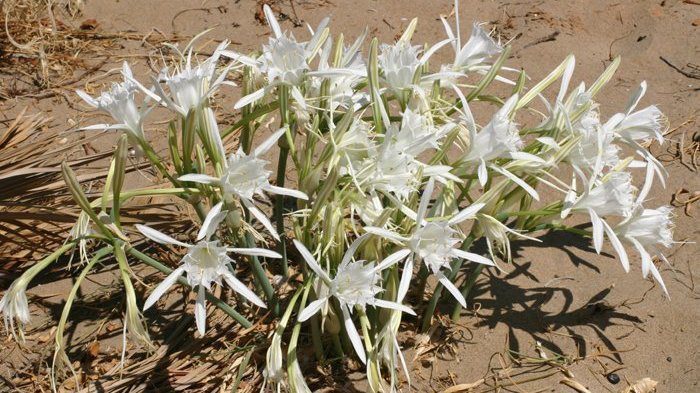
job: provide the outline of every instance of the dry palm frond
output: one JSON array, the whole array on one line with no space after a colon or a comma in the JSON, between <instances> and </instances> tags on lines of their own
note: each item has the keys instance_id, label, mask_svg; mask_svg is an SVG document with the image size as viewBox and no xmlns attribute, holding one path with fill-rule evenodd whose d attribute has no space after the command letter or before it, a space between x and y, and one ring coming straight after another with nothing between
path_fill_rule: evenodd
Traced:
<instances>
[{"instance_id":1,"label":"dry palm frond","mask_svg":"<svg viewBox=\"0 0 700 393\"><path fill-rule=\"evenodd\" d=\"M3 270L10 270L14 264L22 262L35 252L45 253L64 241L67 231L77 219L78 211L68 194L61 176L60 163L75 150L80 148L85 141L71 142L45 129L49 120L37 115L27 115L26 110L21 112L7 128L0 130L0 253L8 265L2 266ZM105 158L109 157L110 153L97 153L76 160L68 161L70 165L78 167L90 164L97 168L87 177L91 180L100 180L106 176Z\"/></svg>"}]
</instances>

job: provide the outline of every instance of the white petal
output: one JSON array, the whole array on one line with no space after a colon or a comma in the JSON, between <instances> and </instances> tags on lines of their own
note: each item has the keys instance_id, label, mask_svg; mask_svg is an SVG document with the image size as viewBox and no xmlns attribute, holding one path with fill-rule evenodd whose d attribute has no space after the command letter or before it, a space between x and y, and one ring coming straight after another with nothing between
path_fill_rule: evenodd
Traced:
<instances>
[{"instance_id":1,"label":"white petal","mask_svg":"<svg viewBox=\"0 0 700 393\"><path fill-rule=\"evenodd\" d=\"M457 287L441 272L438 272L435 274L439 281L452 295L460 304L462 307L466 307L466 301L461 293Z\"/></svg>"},{"instance_id":2,"label":"white petal","mask_svg":"<svg viewBox=\"0 0 700 393\"><path fill-rule=\"evenodd\" d=\"M447 223L451 225L458 224L468 219L474 218L477 212L481 210L485 205L484 203L475 203L462 210L452 217Z\"/></svg>"},{"instance_id":3,"label":"white petal","mask_svg":"<svg viewBox=\"0 0 700 393\"><path fill-rule=\"evenodd\" d=\"M374 306L384 308L391 309L403 312L415 316L416 314L410 307L394 302L384 300L380 299L374 299Z\"/></svg>"},{"instance_id":4,"label":"white petal","mask_svg":"<svg viewBox=\"0 0 700 393\"><path fill-rule=\"evenodd\" d=\"M244 284L233 275L230 271L226 270L223 275L223 278L232 289L240 294L248 300L254 304L262 308L267 308L266 304L251 290Z\"/></svg>"},{"instance_id":5,"label":"white petal","mask_svg":"<svg viewBox=\"0 0 700 393\"><path fill-rule=\"evenodd\" d=\"M604 228L613 247L616 252L617 253L625 271L625 272L629 272L630 268L630 265L627 253L623 245L614 231L607 223L606 221L603 221Z\"/></svg>"},{"instance_id":6,"label":"white petal","mask_svg":"<svg viewBox=\"0 0 700 393\"><path fill-rule=\"evenodd\" d=\"M206 321L206 307L205 290L203 286L199 284L198 288L197 299L195 305L195 319L197 328L200 335L203 336L205 335Z\"/></svg>"},{"instance_id":7,"label":"white petal","mask_svg":"<svg viewBox=\"0 0 700 393\"><path fill-rule=\"evenodd\" d=\"M238 100L234 105L234 109L239 109L256 101L264 97L265 93L265 87L247 95Z\"/></svg>"},{"instance_id":8,"label":"white petal","mask_svg":"<svg viewBox=\"0 0 700 393\"><path fill-rule=\"evenodd\" d=\"M364 234L356 239L349 247L345 253L339 265L343 265L350 262L356 251L364 242L369 236L369 234Z\"/></svg>"},{"instance_id":9,"label":"white petal","mask_svg":"<svg viewBox=\"0 0 700 393\"><path fill-rule=\"evenodd\" d=\"M602 220L603 221L593 209L588 209L592 225L592 231L594 247L597 253L600 254L602 247L604 231Z\"/></svg>"},{"instance_id":10,"label":"white petal","mask_svg":"<svg viewBox=\"0 0 700 393\"><path fill-rule=\"evenodd\" d=\"M223 206L223 202L219 202L214 206L210 209L199 231L196 239L197 241L202 240L209 237L215 233L218 226L225 217L228 212L226 211L221 211Z\"/></svg>"},{"instance_id":11,"label":"white petal","mask_svg":"<svg viewBox=\"0 0 700 393\"><path fill-rule=\"evenodd\" d=\"M491 260L480 255L458 249L453 249L451 253L457 257L463 259L474 262L491 266L495 266L495 263Z\"/></svg>"},{"instance_id":12,"label":"white petal","mask_svg":"<svg viewBox=\"0 0 700 393\"><path fill-rule=\"evenodd\" d=\"M318 312L327 302L327 298L322 298L314 301L307 305L298 316L298 321L303 322L307 320Z\"/></svg>"},{"instance_id":13,"label":"white petal","mask_svg":"<svg viewBox=\"0 0 700 393\"><path fill-rule=\"evenodd\" d=\"M278 242L280 239L279 235L266 215L251 203L246 201L247 200L243 199L242 200L244 204L258 221L259 221Z\"/></svg>"},{"instance_id":14,"label":"white petal","mask_svg":"<svg viewBox=\"0 0 700 393\"><path fill-rule=\"evenodd\" d=\"M267 185L264 189L269 192L274 194L291 196L292 197L303 200L308 200L308 196L304 193L300 191L288 188L279 187L272 185Z\"/></svg>"},{"instance_id":15,"label":"white petal","mask_svg":"<svg viewBox=\"0 0 700 393\"><path fill-rule=\"evenodd\" d=\"M405 264L403 270L399 286L397 293L397 301L402 302L406 295L408 291L411 281L413 274L413 255L407 259Z\"/></svg>"},{"instance_id":16,"label":"white petal","mask_svg":"<svg viewBox=\"0 0 700 393\"><path fill-rule=\"evenodd\" d=\"M416 222L421 222L425 217L427 210L434 188L434 180L432 176L428 181L426 186L421 197L420 202L418 209L416 213Z\"/></svg>"},{"instance_id":17,"label":"white petal","mask_svg":"<svg viewBox=\"0 0 700 393\"><path fill-rule=\"evenodd\" d=\"M191 247L191 245L181 242L161 232L144 225L136 224L136 228L145 236L150 239L158 243L163 244L172 244L184 247Z\"/></svg>"},{"instance_id":18,"label":"white petal","mask_svg":"<svg viewBox=\"0 0 700 393\"><path fill-rule=\"evenodd\" d=\"M162 296L177 280L184 272L184 267L179 267L171 272L160 284L159 283L150 295L149 295L144 304L143 309L145 311L158 301Z\"/></svg>"},{"instance_id":19,"label":"white petal","mask_svg":"<svg viewBox=\"0 0 700 393\"><path fill-rule=\"evenodd\" d=\"M540 201L539 200L539 195L535 189L523 180L512 173L502 168L492 165L491 168L497 172L498 172L509 178L509 179L517 184L536 200Z\"/></svg>"},{"instance_id":20,"label":"white petal","mask_svg":"<svg viewBox=\"0 0 700 393\"><path fill-rule=\"evenodd\" d=\"M231 248L227 248L227 251L232 252L243 255L255 256L259 256L271 258L282 258L282 255L274 251L262 248L235 248L229 247Z\"/></svg>"},{"instance_id":21,"label":"white petal","mask_svg":"<svg viewBox=\"0 0 700 393\"><path fill-rule=\"evenodd\" d=\"M652 263L650 266L650 268L652 275L662 288L666 296L670 299L670 297L669 293L661 276L660 273L654 264Z\"/></svg>"},{"instance_id":22,"label":"white petal","mask_svg":"<svg viewBox=\"0 0 700 393\"><path fill-rule=\"evenodd\" d=\"M421 56L420 63L422 64L426 62L434 53L445 45L453 41L452 40L448 38L435 44L431 47Z\"/></svg>"},{"instance_id":23,"label":"white petal","mask_svg":"<svg viewBox=\"0 0 700 393\"><path fill-rule=\"evenodd\" d=\"M273 32L276 37L279 38L282 36L282 32L280 26L273 13L269 5L265 4L263 7L263 10L269 25Z\"/></svg>"},{"instance_id":24,"label":"white petal","mask_svg":"<svg viewBox=\"0 0 700 393\"><path fill-rule=\"evenodd\" d=\"M253 67L258 67L259 65L258 61L250 57L231 50L224 50L220 51L221 55L232 59L246 65Z\"/></svg>"},{"instance_id":25,"label":"white petal","mask_svg":"<svg viewBox=\"0 0 700 393\"><path fill-rule=\"evenodd\" d=\"M265 154L280 138L286 132L286 128L280 128L279 130L272 134L269 138L264 141L259 145L255 148L253 155L258 156Z\"/></svg>"},{"instance_id":26,"label":"white petal","mask_svg":"<svg viewBox=\"0 0 700 393\"><path fill-rule=\"evenodd\" d=\"M488 180L488 175L486 163L483 159L481 162L478 168L478 178L479 182L482 187L485 186L485 185Z\"/></svg>"},{"instance_id":27,"label":"white petal","mask_svg":"<svg viewBox=\"0 0 700 393\"><path fill-rule=\"evenodd\" d=\"M341 308L343 315L344 321L344 325L349 338L358 356L364 365L366 363L366 356L365 349L362 343L362 339L353 323L349 313L345 304L341 304Z\"/></svg>"},{"instance_id":28,"label":"white petal","mask_svg":"<svg viewBox=\"0 0 700 393\"><path fill-rule=\"evenodd\" d=\"M77 95L82 99L89 105L95 108L97 108L99 104L94 98L89 95L84 91L80 89L76 90Z\"/></svg>"},{"instance_id":29,"label":"white petal","mask_svg":"<svg viewBox=\"0 0 700 393\"><path fill-rule=\"evenodd\" d=\"M375 272L380 272L392 265L405 258L412 252L408 249L404 249L396 252L390 255L383 260L374 268Z\"/></svg>"},{"instance_id":30,"label":"white petal","mask_svg":"<svg viewBox=\"0 0 700 393\"><path fill-rule=\"evenodd\" d=\"M643 277L646 279L651 269L650 265L654 265L650 255L639 241L632 237L627 237L633 244L639 253L641 257L642 261L642 269Z\"/></svg>"},{"instance_id":31,"label":"white petal","mask_svg":"<svg viewBox=\"0 0 700 393\"><path fill-rule=\"evenodd\" d=\"M402 243L409 240L409 239L400 235L396 233L382 228L370 226L365 226L367 227L362 228L368 233L382 237L393 241L398 243Z\"/></svg>"},{"instance_id":32,"label":"white petal","mask_svg":"<svg viewBox=\"0 0 700 393\"><path fill-rule=\"evenodd\" d=\"M205 184L219 184L221 179L214 177L204 174L185 174L187 175L179 176L178 180L198 183Z\"/></svg>"},{"instance_id":33,"label":"white petal","mask_svg":"<svg viewBox=\"0 0 700 393\"><path fill-rule=\"evenodd\" d=\"M314 273L327 283L331 281L329 276L327 274L318 263L310 252L303 243L302 243L294 238L293 242L297 249L304 259L309 267L314 271Z\"/></svg>"}]
</instances>

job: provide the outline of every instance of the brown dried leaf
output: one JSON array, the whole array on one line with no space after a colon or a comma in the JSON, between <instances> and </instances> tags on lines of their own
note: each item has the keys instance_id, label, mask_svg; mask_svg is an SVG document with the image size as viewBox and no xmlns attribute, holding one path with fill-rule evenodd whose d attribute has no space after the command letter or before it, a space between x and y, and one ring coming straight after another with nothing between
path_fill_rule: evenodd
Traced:
<instances>
[{"instance_id":1,"label":"brown dried leaf","mask_svg":"<svg viewBox=\"0 0 700 393\"><path fill-rule=\"evenodd\" d=\"M620 393L651 393L656 391L656 387L658 382L651 379L647 377L637 381L630 386L620 391Z\"/></svg>"}]
</instances>

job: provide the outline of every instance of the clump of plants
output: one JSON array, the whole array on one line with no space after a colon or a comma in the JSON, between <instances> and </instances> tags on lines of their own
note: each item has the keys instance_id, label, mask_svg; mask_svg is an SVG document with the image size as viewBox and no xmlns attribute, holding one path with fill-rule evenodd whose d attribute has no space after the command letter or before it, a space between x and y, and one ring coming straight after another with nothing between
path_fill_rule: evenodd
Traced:
<instances>
[{"instance_id":1,"label":"clump of plants","mask_svg":"<svg viewBox=\"0 0 700 393\"><path fill-rule=\"evenodd\" d=\"M86 130L114 130L120 136L101 197L90 200L69 165L63 165L63 177L82 212L66 244L31 267L6 290L0 305L8 330L17 333L30 318L25 290L33 278L67 254L78 253L80 264L74 262L75 282L58 325L55 362L71 363L65 353L64 330L78 288L97 263L110 257L116 261L125 290L124 337L152 348L143 309L159 308L158 302L175 284L191 287L198 335L207 335L207 307L213 304L246 328L257 322L243 315L270 316L278 325L268 344L264 375L268 389L309 392L296 352L302 330L307 330L317 356L351 356L364 364L371 391L393 391L410 377L397 336L406 317L428 329L439 301L454 302L453 316L457 317L476 278L486 269L504 269L511 259L510 240L521 238L534 240L544 231L564 231L591 239L597 253L608 239L626 271L639 259L644 277L650 275L667 292L653 256L665 261L662 250L673 245L671 208L644 206L653 181L664 181L667 172L643 145L652 139L662 143L666 119L656 106L640 107L647 86L643 81L627 105L609 119L601 118L595 97L620 65L616 58L591 85L572 83L575 60L571 55L531 88L527 73L504 66L510 51L476 23L467 41L443 19L447 38L430 47L411 43L417 21L413 19L397 42L380 44L376 38L366 44L366 32L351 42L342 34L332 36L325 18L305 42L282 30L269 7L263 8L273 35L257 54L236 53L223 41L206 60L195 55L191 43L179 52L180 63L145 82L123 64L123 81L97 96L77 92L89 106L113 116L113 123L84 126ZM196 211L195 233L163 233L148 222L124 226L120 208L132 199L146 196L169 196L181 199ZM170 111L166 156L159 154L144 129L150 110L161 107ZM214 107L216 94L236 79L243 94L231 109L240 119L227 127L219 126ZM148 161L161 180L145 188L126 189L123 182L130 159ZM162 282L147 290L147 299L136 298L134 264L146 264L163 272ZM144 238L167 246L182 262L169 268L160 254L139 251L134 244ZM429 61L437 51L451 51L455 60L439 66ZM226 302L212 293L217 285L235 293ZM292 292L279 292L276 275L293 288ZM470 249L479 240L488 246L483 255ZM521 124L522 114L540 119L533 124ZM237 137L237 148L228 150L224 141ZM489 120L482 124L476 122L490 107ZM556 91L552 100L544 97L550 88ZM268 308L269 314L243 311ZM510 91L504 97L493 91Z\"/></svg>"}]
</instances>

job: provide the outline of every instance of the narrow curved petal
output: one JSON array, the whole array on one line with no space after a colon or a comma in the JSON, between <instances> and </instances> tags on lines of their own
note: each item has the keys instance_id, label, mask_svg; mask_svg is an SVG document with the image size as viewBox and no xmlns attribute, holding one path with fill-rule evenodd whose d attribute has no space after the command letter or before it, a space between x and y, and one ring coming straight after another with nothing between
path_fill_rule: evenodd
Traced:
<instances>
[{"instance_id":1,"label":"narrow curved petal","mask_svg":"<svg viewBox=\"0 0 700 393\"><path fill-rule=\"evenodd\" d=\"M279 24L274 15L269 5L265 4L263 7L264 14L276 38L280 38L282 35L282 31Z\"/></svg>"},{"instance_id":2,"label":"narrow curved petal","mask_svg":"<svg viewBox=\"0 0 700 393\"><path fill-rule=\"evenodd\" d=\"M143 309L145 311L158 301L163 295L177 280L184 272L184 267L179 267L171 272L160 284L159 283L150 295L149 295L144 304Z\"/></svg>"},{"instance_id":3,"label":"narrow curved petal","mask_svg":"<svg viewBox=\"0 0 700 393\"><path fill-rule=\"evenodd\" d=\"M396 252L390 255L383 260L374 268L375 272L380 272L388 267L393 265L399 261L406 258L412 251L408 249L404 249Z\"/></svg>"},{"instance_id":4,"label":"narrow curved petal","mask_svg":"<svg viewBox=\"0 0 700 393\"><path fill-rule=\"evenodd\" d=\"M623 245L617 235L607 222L603 221L604 228L607 235L613 247L616 252L625 271L628 273L630 269L630 265L627 253Z\"/></svg>"},{"instance_id":5,"label":"narrow curved petal","mask_svg":"<svg viewBox=\"0 0 700 393\"><path fill-rule=\"evenodd\" d=\"M269 192L274 194L290 196L299 199L304 200L308 200L308 196L304 193L300 191L288 188L285 188L272 185L267 185L264 189Z\"/></svg>"},{"instance_id":6,"label":"narrow curved petal","mask_svg":"<svg viewBox=\"0 0 700 393\"><path fill-rule=\"evenodd\" d=\"M352 320L349 312L347 309L347 305L342 304L341 307L342 312L344 321L344 325L349 338L358 356L364 365L366 362L366 355L364 346L363 346L361 337L358 332Z\"/></svg>"},{"instance_id":7,"label":"narrow curved petal","mask_svg":"<svg viewBox=\"0 0 700 393\"><path fill-rule=\"evenodd\" d=\"M206 305L205 290L203 286L199 284L198 288L197 297L195 305L195 320L198 331L201 336L205 336L206 322Z\"/></svg>"},{"instance_id":8,"label":"narrow curved petal","mask_svg":"<svg viewBox=\"0 0 700 393\"><path fill-rule=\"evenodd\" d=\"M592 235L593 239L594 247L597 253L600 254L602 248L603 238L604 234L603 221L594 210L589 208L588 211L590 216L592 227Z\"/></svg>"},{"instance_id":9,"label":"narrow curved petal","mask_svg":"<svg viewBox=\"0 0 700 393\"><path fill-rule=\"evenodd\" d=\"M662 288L666 296L670 299L670 295L660 274L660 273L654 264L652 263L650 266L650 270L652 275Z\"/></svg>"},{"instance_id":10,"label":"narrow curved petal","mask_svg":"<svg viewBox=\"0 0 700 393\"><path fill-rule=\"evenodd\" d=\"M371 234L391 240L398 243L402 243L407 241L410 239L403 237L397 233L382 228L371 226L367 226L363 228L367 233Z\"/></svg>"},{"instance_id":11,"label":"narrow curved petal","mask_svg":"<svg viewBox=\"0 0 700 393\"><path fill-rule=\"evenodd\" d=\"M204 174L185 174L187 175L180 176L177 180L183 181L199 183L204 184L212 184L217 185L220 183L220 179L215 177Z\"/></svg>"},{"instance_id":12,"label":"narrow curved petal","mask_svg":"<svg viewBox=\"0 0 700 393\"><path fill-rule=\"evenodd\" d=\"M210 209L199 231L196 239L197 241L202 240L209 237L215 233L218 226L223 220L228 212L224 210L222 213L223 202L219 202L214 206Z\"/></svg>"},{"instance_id":13,"label":"narrow curved petal","mask_svg":"<svg viewBox=\"0 0 700 393\"><path fill-rule=\"evenodd\" d=\"M261 248L235 248L231 247L226 250L232 252L243 255L254 256L258 256L270 258L282 258L282 255L274 251Z\"/></svg>"},{"instance_id":14,"label":"narrow curved petal","mask_svg":"<svg viewBox=\"0 0 700 393\"><path fill-rule=\"evenodd\" d=\"M281 240L280 239L279 235L266 215L251 203L244 200L242 200L244 204L258 221L259 221L277 241Z\"/></svg>"},{"instance_id":15,"label":"narrow curved petal","mask_svg":"<svg viewBox=\"0 0 700 393\"><path fill-rule=\"evenodd\" d=\"M281 128L274 133L268 138L255 148L253 155L255 156L259 156L266 153L269 149L273 147L278 140L285 134L287 128Z\"/></svg>"},{"instance_id":16,"label":"narrow curved petal","mask_svg":"<svg viewBox=\"0 0 700 393\"><path fill-rule=\"evenodd\" d=\"M356 251L364 242L369 236L369 234L364 234L356 239L348 248L343 257L340 264L341 265L348 264L346 263L350 262Z\"/></svg>"},{"instance_id":17,"label":"narrow curved petal","mask_svg":"<svg viewBox=\"0 0 700 393\"><path fill-rule=\"evenodd\" d=\"M226 270L223 275L223 277L226 282L233 290L241 295L252 303L262 308L267 308L265 302L261 299L251 290L244 284L233 275L230 271Z\"/></svg>"},{"instance_id":18,"label":"narrow curved petal","mask_svg":"<svg viewBox=\"0 0 700 393\"><path fill-rule=\"evenodd\" d=\"M265 93L265 87L247 95L238 100L234 105L234 109L239 109L256 101L264 97Z\"/></svg>"},{"instance_id":19,"label":"narrow curved petal","mask_svg":"<svg viewBox=\"0 0 700 393\"><path fill-rule=\"evenodd\" d=\"M497 172L498 172L505 176L517 184L536 200L539 201L539 195L535 189L523 180L512 173L503 168L493 165L490 167Z\"/></svg>"},{"instance_id":20,"label":"narrow curved petal","mask_svg":"<svg viewBox=\"0 0 700 393\"><path fill-rule=\"evenodd\" d=\"M394 302L389 301L380 299L375 299L374 306L389 309L400 311L415 316L416 314L410 307Z\"/></svg>"},{"instance_id":21,"label":"narrow curved petal","mask_svg":"<svg viewBox=\"0 0 700 393\"><path fill-rule=\"evenodd\" d=\"M495 263L491 260L487 258L477 254L465 251L459 249L455 249L451 251L453 255L459 258L478 263L491 266L495 266Z\"/></svg>"},{"instance_id":22,"label":"narrow curved petal","mask_svg":"<svg viewBox=\"0 0 700 393\"><path fill-rule=\"evenodd\" d=\"M466 301L461 293L457 287L450 281L448 277L441 272L438 272L435 274L439 281L452 295L460 304L462 307L466 307Z\"/></svg>"},{"instance_id":23,"label":"narrow curved petal","mask_svg":"<svg viewBox=\"0 0 700 393\"><path fill-rule=\"evenodd\" d=\"M486 162L482 159L481 162L478 168L478 179L481 186L485 186L485 185L488 180L488 174Z\"/></svg>"},{"instance_id":24,"label":"narrow curved petal","mask_svg":"<svg viewBox=\"0 0 700 393\"><path fill-rule=\"evenodd\" d=\"M191 245L179 241L161 232L147 226L146 225L136 224L136 228L145 236L150 239L160 244L169 244L176 245L184 247L191 247Z\"/></svg>"},{"instance_id":25,"label":"narrow curved petal","mask_svg":"<svg viewBox=\"0 0 700 393\"><path fill-rule=\"evenodd\" d=\"M422 195L420 201L418 209L416 213L416 222L419 223L425 218L426 212L434 190L434 184L435 180L431 176L426 185Z\"/></svg>"},{"instance_id":26,"label":"narrow curved petal","mask_svg":"<svg viewBox=\"0 0 700 393\"><path fill-rule=\"evenodd\" d=\"M298 316L298 321L303 322L307 320L318 312L327 302L327 298L322 298L314 301L307 305Z\"/></svg>"},{"instance_id":27,"label":"narrow curved petal","mask_svg":"<svg viewBox=\"0 0 700 393\"><path fill-rule=\"evenodd\" d=\"M408 291L411 281L413 274L413 268L414 264L413 260L413 256L410 256L405 263L400 281L399 287L397 293L397 301L402 302L406 295Z\"/></svg>"},{"instance_id":28,"label":"narrow curved petal","mask_svg":"<svg viewBox=\"0 0 700 393\"><path fill-rule=\"evenodd\" d=\"M95 99L84 91L80 89L79 89L77 90L76 91L77 95L82 99L89 105L95 108L97 108L99 104Z\"/></svg>"},{"instance_id":29,"label":"narrow curved petal","mask_svg":"<svg viewBox=\"0 0 700 393\"><path fill-rule=\"evenodd\" d=\"M304 259L307 264L312 270L318 276L328 284L331 280L327 274L318 263L311 253L304 244L294 238L293 242L297 249Z\"/></svg>"},{"instance_id":30,"label":"narrow curved petal","mask_svg":"<svg viewBox=\"0 0 700 393\"><path fill-rule=\"evenodd\" d=\"M484 203L475 203L462 210L452 217L447 223L451 225L458 224L468 219L472 219L485 205Z\"/></svg>"}]
</instances>

